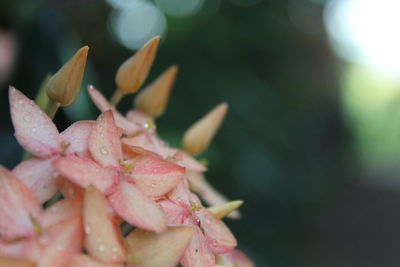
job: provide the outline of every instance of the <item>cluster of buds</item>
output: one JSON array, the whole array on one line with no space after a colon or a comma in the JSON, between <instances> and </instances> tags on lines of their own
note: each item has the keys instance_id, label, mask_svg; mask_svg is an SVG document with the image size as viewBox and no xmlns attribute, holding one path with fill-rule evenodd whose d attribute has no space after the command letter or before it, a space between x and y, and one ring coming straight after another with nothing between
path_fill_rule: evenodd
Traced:
<instances>
[{"instance_id":1,"label":"cluster of buds","mask_svg":"<svg viewBox=\"0 0 400 267\"><path fill-rule=\"evenodd\" d=\"M193 157L206 149L224 118L227 108L225 103L220 104L191 127L184 135L182 150L171 147L157 137L155 119L164 113L178 67L172 66L139 93L134 102L134 108L124 116L115 109L119 101L125 95L135 93L143 84L149 72L161 38L155 37L120 67L116 75L117 89L110 102L92 86L88 86L88 92L101 113L95 121L88 120L75 122L60 134L52 120L59 106L67 106L75 101L81 86L85 63L89 47L83 47L54 75L49 78L41 88L42 100L35 103L18 90L10 86L9 92L10 110L16 138L28 156L11 171L0 165L0 266L80 267L123 266L174 266L180 264L186 267L240 266L245 267L254 265L246 255L236 249L237 240L221 219L225 217L239 218L237 209L243 201L229 201L210 186L203 175L207 168ZM210 207L205 208L200 198Z\"/></svg>"}]
</instances>

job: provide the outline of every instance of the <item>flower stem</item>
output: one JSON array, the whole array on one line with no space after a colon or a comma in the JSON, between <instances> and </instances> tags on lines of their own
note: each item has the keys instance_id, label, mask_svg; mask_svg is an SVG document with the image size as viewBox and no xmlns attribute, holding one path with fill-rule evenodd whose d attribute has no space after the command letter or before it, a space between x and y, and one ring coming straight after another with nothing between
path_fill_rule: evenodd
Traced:
<instances>
[{"instance_id":1,"label":"flower stem","mask_svg":"<svg viewBox=\"0 0 400 267\"><path fill-rule=\"evenodd\" d=\"M60 105L60 104L50 99L49 98L49 102L47 104L45 111L48 116L52 119L53 119Z\"/></svg>"},{"instance_id":2,"label":"flower stem","mask_svg":"<svg viewBox=\"0 0 400 267\"><path fill-rule=\"evenodd\" d=\"M120 101L124 95L124 94L121 90L117 89L114 92L114 93L110 100L111 105L116 106L117 106Z\"/></svg>"}]
</instances>

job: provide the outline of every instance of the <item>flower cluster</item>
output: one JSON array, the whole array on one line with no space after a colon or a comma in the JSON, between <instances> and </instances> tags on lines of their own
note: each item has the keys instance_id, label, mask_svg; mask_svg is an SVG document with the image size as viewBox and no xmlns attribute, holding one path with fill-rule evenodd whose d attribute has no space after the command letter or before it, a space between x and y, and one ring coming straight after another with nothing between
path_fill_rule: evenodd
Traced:
<instances>
[{"instance_id":1,"label":"flower cluster","mask_svg":"<svg viewBox=\"0 0 400 267\"><path fill-rule=\"evenodd\" d=\"M87 88L93 101L102 112L96 120L77 121L60 133L51 120L59 106L66 106L74 102L81 86L88 47L83 47L54 75L41 87L47 96L44 108L11 86L9 92L10 110L16 138L29 156L11 171L0 165L0 266L76 267L81 266L175 266L179 263L186 267L233 266L254 266L243 253L236 249L237 240L221 219L226 216L237 218L241 215L236 209L241 205L241 201L228 201L208 184L204 176L206 168L193 157L206 149L222 121L227 110L226 103L220 104L189 129L183 139L184 151L169 146L156 135L155 119L164 112L177 70L173 65L152 83L141 91L135 101L135 108L124 116L116 110L116 105L124 95L136 92L143 84L151 67L160 38L154 38L121 66L116 75L117 89L110 102L92 85ZM211 206L206 209L199 198Z\"/></svg>"}]
</instances>

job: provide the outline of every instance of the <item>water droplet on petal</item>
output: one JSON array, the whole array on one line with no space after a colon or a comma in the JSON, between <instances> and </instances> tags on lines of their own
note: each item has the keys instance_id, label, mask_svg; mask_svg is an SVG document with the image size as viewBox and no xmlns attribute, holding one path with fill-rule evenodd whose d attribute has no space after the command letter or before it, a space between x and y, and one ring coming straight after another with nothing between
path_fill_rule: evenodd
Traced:
<instances>
[{"instance_id":1,"label":"water droplet on petal","mask_svg":"<svg viewBox=\"0 0 400 267\"><path fill-rule=\"evenodd\" d=\"M102 146L101 148L100 146L100 150L101 154L106 155L109 153L108 149L106 147Z\"/></svg>"},{"instance_id":2,"label":"water droplet on petal","mask_svg":"<svg viewBox=\"0 0 400 267\"><path fill-rule=\"evenodd\" d=\"M84 230L86 234L90 234L91 230L90 226L89 225L85 225L84 228Z\"/></svg>"},{"instance_id":3,"label":"water droplet on petal","mask_svg":"<svg viewBox=\"0 0 400 267\"><path fill-rule=\"evenodd\" d=\"M24 101L23 100L19 100L18 102L20 105L24 104Z\"/></svg>"},{"instance_id":4,"label":"water droplet on petal","mask_svg":"<svg viewBox=\"0 0 400 267\"><path fill-rule=\"evenodd\" d=\"M31 129L32 133L35 133L37 131L37 127L36 129L35 127Z\"/></svg>"},{"instance_id":5,"label":"water droplet on petal","mask_svg":"<svg viewBox=\"0 0 400 267\"><path fill-rule=\"evenodd\" d=\"M105 250L105 246L101 244L99 246L99 251L104 252Z\"/></svg>"},{"instance_id":6,"label":"water droplet on petal","mask_svg":"<svg viewBox=\"0 0 400 267\"><path fill-rule=\"evenodd\" d=\"M30 121L31 117L28 115L27 115L23 117L24 121L28 121L26 122Z\"/></svg>"}]
</instances>

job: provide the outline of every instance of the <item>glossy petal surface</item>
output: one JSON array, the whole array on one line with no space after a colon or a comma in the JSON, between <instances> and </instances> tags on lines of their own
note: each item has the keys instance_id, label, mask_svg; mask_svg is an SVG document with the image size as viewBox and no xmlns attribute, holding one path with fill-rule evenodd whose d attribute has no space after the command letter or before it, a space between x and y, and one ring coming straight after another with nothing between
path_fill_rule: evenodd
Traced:
<instances>
[{"instance_id":1,"label":"glossy petal surface","mask_svg":"<svg viewBox=\"0 0 400 267\"><path fill-rule=\"evenodd\" d=\"M86 158L81 158L74 156L69 156L67 157L60 158L53 162L53 165L57 171L58 171L64 176L82 187L86 187L90 185L94 185L94 186L104 193L108 193L111 188L117 180L116 173L114 170L103 167L91 160Z\"/></svg>"},{"instance_id":2,"label":"glossy petal surface","mask_svg":"<svg viewBox=\"0 0 400 267\"><path fill-rule=\"evenodd\" d=\"M229 229L221 220L217 219L206 209L202 209L197 212L198 217L200 221L200 225L203 230L206 239L208 243L211 250L216 254L221 254L226 252L232 249L237 245L237 241Z\"/></svg>"},{"instance_id":3,"label":"glossy petal surface","mask_svg":"<svg viewBox=\"0 0 400 267\"><path fill-rule=\"evenodd\" d=\"M0 223L0 233L3 238L9 239L28 236L33 236L35 232L31 217L36 218L40 208L38 201L25 185L15 177L16 176L1 166L0 166L0 212L1 216Z\"/></svg>"},{"instance_id":4,"label":"glossy petal surface","mask_svg":"<svg viewBox=\"0 0 400 267\"><path fill-rule=\"evenodd\" d=\"M52 197L56 193L57 189L57 173L52 166L52 162L54 158L46 159L35 158L31 158L22 162L13 169L13 172L21 182L23 182L33 193L40 203L43 203Z\"/></svg>"},{"instance_id":5,"label":"glossy petal surface","mask_svg":"<svg viewBox=\"0 0 400 267\"><path fill-rule=\"evenodd\" d=\"M38 261L38 266L43 267L64 267L68 266L71 257L77 253L81 251L82 234L82 230L81 219L82 218L78 217L53 226L50 230L48 234L49 235L50 243L43 248L42 252Z\"/></svg>"},{"instance_id":6,"label":"glossy petal surface","mask_svg":"<svg viewBox=\"0 0 400 267\"><path fill-rule=\"evenodd\" d=\"M58 131L54 124L51 120L33 101L29 99L19 91L12 87L10 87L9 94L11 116L15 131L15 135L18 141L26 150L39 157L44 158L48 158L59 152L60 147L56 139L58 135Z\"/></svg>"},{"instance_id":7,"label":"glossy petal surface","mask_svg":"<svg viewBox=\"0 0 400 267\"><path fill-rule=\"evenodd\" d=\"M88 147L87 143L91 132L92 127L95 122L87 120L89 121L80 121L76 122L70 126L59 135L58 140L60 142L61 146L65 145L69 146L66 149L65 154L75 154L81 156L87 156Z\"/></svg>"},{"instance_id":8,"label":"glossy petal surface","mask_svg":"<svg viewBox=\"0 0 400 267\"><path fill-rule=\"evenodd\" d=\"M73 218L80 216L82 212L82 204L80 200L70 199L64 199L55 203L42 212L38 220L41 227L46 228L51 227L51 226Z\"/></svg>"},{"instance_id":9,"label":"glossy petal surface","mask_svg":"<svg viewBox=\"0 0 400 267\"><path fill-rule=\"evenodd\" d=\"M190 241L193 234L193 227L177 226L175 227L170 227L164 232L159 234L148 232L138 229L135 230L128 235L126 239L128 246L129 255L128 260L134 260L135 266L146 267L159 267L157 266L174 267L178 263Z\"/></svg>"},{"instance_id":10,"label":"glossy petal surface","mask_svg":"<svg viewBox=\"0 0 400 267\"><path fill-rule=\"evenodd\" d=\"M161 208L153 201L145 197L143 193L132 184L122 179L113 193L109 197L110 204L120 216L129 223L145 230L156 232L163 232L166 228L166 223L164 215Z\"/></svg>"},{"instance_id":11,"label":"glossy petal surface","mask_svg":"<svg viewBox=\"0 0 400 267\"><path fill-rule=\"evenodd\" d=\"M112 111L107 111L100 115L96 121L93 127L89 140L89 149L92 156L97 162L104 166L110 166L119 167L119 163L122 159L122 151L120 139L122 133L120 129L116 126L115 121L113 117Z\"/></svg>"},{"instance_id":12,"label":"glossy petal surface","mask_svg":"<svg viewBox=\"0 0 400 267\"><path fill-rule=\"evenodd\" d=\"M73 256L68 266L69 267L123 267L123 265L121 264L117 264L103 263L95 260L87 255L83 254L77 254Z\"/></svg>"},{"instance_id":13,"label":"glossy petal surface","mask_svg":"<svg viewBox=\"0 0 400 267\"><path fill-rule=\"evenodd\" d=\"M85 238L85 247L89 255L98 260L105 263L120 262L124 261L126 254L121 242L121 234L118 227L113 220L114 215L106 198L94 186L89 186L86 190L85 194L83 216L84 220Z\"/></svg>"},{"instance_id":14,"label":"glossy petal surface","mask_svg":"<svg viewBox=\"0 0 400 267\"><path fill-rule=\"evenodd\" d=\"M215 258L213 254L208 247L203 235L199 227L194 225L193 227L194 233L192 238L181 260L182 265L185 267L214 267L215 263Z\"/></svg>"},{"instance_id":15,"label":"glossy petal surface","mask_svg":"<svg viewBox=\"0 0 400 267\"><path fill-rule=\"evenodd\" d=\"M98 107L100 111L104 112L108 110L112 110L113 111L113 115L117 125L121 128L123 129L124 133L133 133L141 129L140 128L140 127L134 123L133 123L127 119L116 110L114 106L110 105L107 99L96 89L92 86L89 86L88 89L89 94L91 97L96 106Z\"/></svg>"},{"instance_id":16,"label":"glossy petal surface","mask_svg":"<svg viewBox=\"0 0 400 267\"><path fill-rule=\"evenodd\" d=\"M185 168L165 160L158 156L152 155L144 155L133 158L131 162L135 166L131 173L131 176L135 182L135 185L147 196L153 198L157 198L167 193L179 183L184 179Z\"/></svg>"}]
</instances>

